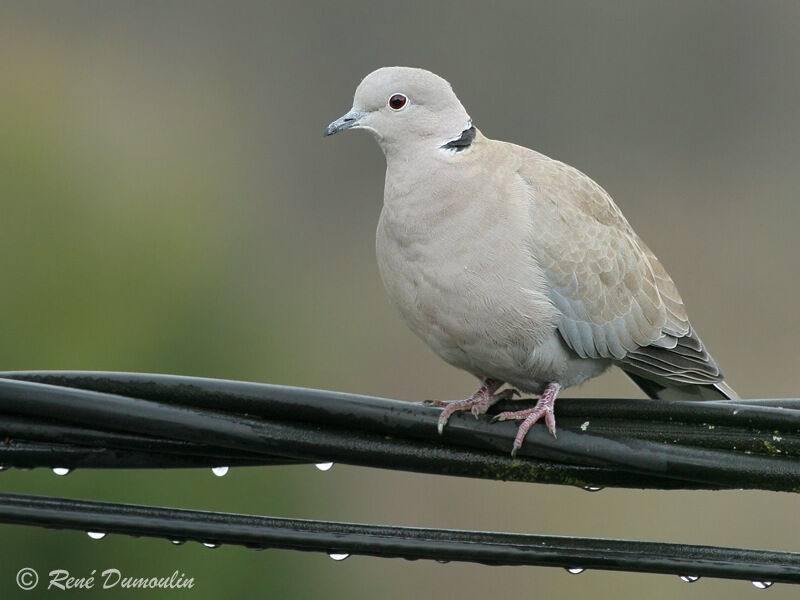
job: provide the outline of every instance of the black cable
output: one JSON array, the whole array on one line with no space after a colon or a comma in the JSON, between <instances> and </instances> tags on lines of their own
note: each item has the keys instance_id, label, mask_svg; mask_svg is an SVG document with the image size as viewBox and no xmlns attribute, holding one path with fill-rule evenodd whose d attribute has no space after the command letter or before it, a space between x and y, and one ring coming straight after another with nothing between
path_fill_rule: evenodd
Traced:
<instances>
[{"instance_id":1,"label":"black cable","mask_svg":"<svg viewBox=\"0 0 800 600\"><path fill-rule=\"evenodd\" d=\"M516 460L508 454L517 426L456 414L440 437L435 426L440 409L407 402L290 387L165 375L77 372L0 373L0 467L147 468L284 464L331 461L420 472L574 485L697 489L750 488L797 491L800 485L800 403L799 399L700 403L639 400L562 400L557 406L559 439L534 426ZM769 581L800 582L800 554L642 542L373 526L249 516L5 494L0 494L1 522L264 547L503 564L528 564L650 572Z\"/></svg>"},{"instance_id":2,"label":"black cable","mask_svg":"<svg viewBox=\"0 0 800 600\"><path fill-rule=\"evenodd\" d=\"M26 414L25 419L46 418L50 424L57 416L80 425L65 428L74 436L76 431L100 424L110 430L144 431L171 440L177 439L196 444L210 442L234 456L249 460L254 455L264 456L263 464L292 461L323 462L331 460L353 464L431 473L588 486L615 485L626 487L707 487L673 481L665 478L637 475L614 470L533 460L513 460L506 451L501 453L462 448L445 443L433 432L433 442L306 424L261 421L236 415L162 404L119 396L20 381L0 380L0 412L11 411ZM99 466L109 467L115 453L61 453L62 445L56 445L50 453L40 452L38 456L49 460L42 465L85 469L96 459ZM33 453L24 454L15 449L23 442L16 440L9 444L0 445L0 465L43 466L32 463ZM133 452L137 454L136 464L141 465L140 441L134 436ZM118 452L121 467L130 467L132 459ZM165 458L155 454L151 467L161 467ZM114 444L121 445L127 436L113 435ZM206 465L220 466L216 456ZM6 435L3 430L6 420L1 420L0 435ZM198 464L178 461L177 466ZM71 460L77 455L81 462ZM229 466L240 464L231 460Z\"/></svg>"},{"instance_id":3,"label":"black cable","mask_svg":"<svg viewBox=\"0 0 800 600\"><path fill-rule=\"evenodd\" d=\"M618 479L660 487L755 488L796 491L800 481L800 462L791 456L799 445L800 409L737 404L627 400L564 400L557 407L560 437L556 440L541 427L534 427L519 453L526 460L509 460L507 453L516 430L515 423L492 423L457 414L440 437L434 428L439 409L406 402L316 390L188 377L126 373L57 372L5 373L6 379L0 379L0 412L69 423L74 426L137 434L212 446L274 460L327 461L437 473L589 486L608 485ZM612 476L587 482L587 469L604 471ZM672 479L678 486L662 483Z\"/></svg>"},{"instance_id":4,"label":"black cable","mask_svg":"<svg viewBox=\"0 0 800 600\"><path fill-rule=\"evenodd\" d=\"M800 462L792 456L800 444L800 410L739 404L624 400L563 400L557 407L559 439L552 438L543 427L534 427L518 455L526 458L512 461L507 455L516 430L515 423L491 423L456 414L441 437L434 430L438 409L407 402L290 387L164 375L76 372L6 373L0 381L0 413L68 423L74 426L137 434L219 448L251 457L257 455L285 461L330 461L424 472L590 486L619 484L639 487L750 488L796 491L800 483Z\"/></svg>"},{"instance_id":5,"label":"black cable","mask_svg":"<svg viewBox=\"0 0 800 600\"><path fill-rule=\"evenodd\" d=\"M169 440L146 435L128 434L73 426L26 417L7 415L3 417L2 430L5 437L17 440L27 440L64 445L99 447L111 449L137 450L150 453L173 454L181 456L194 455L220 460L249 458L256 459L263 455L253 453L237 452L228 449L177 440Z\"/></svg>"},{"instance_id":6,"label":"black cable","mask_svg":"<svg viewBox=\"0 0 800 600\"><path fill-rule=\"evenodd\" d=\"M261 458L255 459L209 456L168 454L111 448L85 447L65 444L19 441L4 447L0 446L0 466L6 468L12 465L21 469L30 469L43 466L69 470L89 468L120 469L143 468L186 468L209 467L297 464L289 460Z\"/></svg>"},{"instance_id":7,"label":"black cable","mask_svg":"<svg viewBox=\"0 0 800 600\"><path fill-rule=\"evenodd\" d=\"M280 518L11 494L0 494L0 522L106 533L165 538L176 541L193 540L211 545L232 544L258 549L276 548L346 554L473 562L494 565L526 565L557 566L574 569L595 569L725 578L765 582L800 583L800 554L731 548L618 540L369 525Z\"/></svg>"}]
</instances>

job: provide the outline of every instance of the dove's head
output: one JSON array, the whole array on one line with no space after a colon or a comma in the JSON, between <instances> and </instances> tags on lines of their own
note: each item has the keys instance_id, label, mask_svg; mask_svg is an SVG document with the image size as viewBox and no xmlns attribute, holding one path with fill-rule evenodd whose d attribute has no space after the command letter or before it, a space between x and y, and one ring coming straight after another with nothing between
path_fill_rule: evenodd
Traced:
<instances>
[{"instance_id":1,"label":"dove's head","mask_svg":"<svg viewBox=\"0 0 800 600\"><path fill-rule=\"evenodd\" d=\"M331 135L345 129L365 129L371 132L386 153L394 149L418 149L422 145L432 147L440 147L457 138L471 126L470 118L446 80L424 69L401 67L386 67L372 72L362 81L356 90L351 110L328 126L324 134Z\"/></svg>"}]
</instances>

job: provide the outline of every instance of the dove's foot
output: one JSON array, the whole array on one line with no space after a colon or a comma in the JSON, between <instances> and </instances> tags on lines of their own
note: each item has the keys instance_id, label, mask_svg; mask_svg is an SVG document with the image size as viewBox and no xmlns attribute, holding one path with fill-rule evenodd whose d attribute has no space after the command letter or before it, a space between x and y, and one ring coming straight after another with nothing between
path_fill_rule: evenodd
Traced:
<instances>
[{"instance_id":1,"label":"dove's foot","mask_svg":"<svg viewBox=\"0 0 800 600\"><path fill-rule=\"evenodd\" d=\"M518 420L524 419L519 428L512 447L511 456L515 456L530 428L543 416L548 429L551 434L556 438L556 429L554 411L554 402L561 388L560 384L556 383L549 383L546 387L535 407L530 409L515 411L510 411L499 413L492 421Z\"/></svg>"},{"instance_id":2,"label":"dove's foot","mask_svg":"<svg viewBox=\"0 0 800 600\"><path fill-rule=\"evenodd\" d=\"M432 401L427 404L444 408L438 420L437 431L441 434L451 415L458 411L470 410L477 419L480 414L485 414L490 407L497 402L504 399L510 399L519 392L512 389L508 389L503 391L498 394L497 391L505 383L499 380L487 379L483 385L468 399L456 401Z\"/></svg>"}]
</instances>

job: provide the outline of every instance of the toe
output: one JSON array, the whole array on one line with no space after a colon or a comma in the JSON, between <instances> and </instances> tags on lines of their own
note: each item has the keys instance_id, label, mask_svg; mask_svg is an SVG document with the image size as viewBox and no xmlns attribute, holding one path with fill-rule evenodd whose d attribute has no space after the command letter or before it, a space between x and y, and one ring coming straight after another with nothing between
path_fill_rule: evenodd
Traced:
<instances>
[{"instance_id":1,"label":"toe","mask_svg":"<svg viewBox=\"0 0 800 600\"><path fill-rule=\"evenodd\" d=\"M446 409L444 409L440 415L437 422L437 429L439 434L441 435L445 426L448 422L451 415L454 411Z\"/></svg>"},{"instance_id":2,"label":"toe","mask_svg":"<svg viewBox=\"0 0 800 600\"><path fill-rule=\"evenodd\" d=\"M557 438L556 431L556 426L554 414L552 411L548 411L545 416L545 420L548 430L553 436Z\"/></svg>"},{"instance_id":3,"label":"toe","mask_svg":"<svg viewBox=\"0 0 800 600\"><path fill-rule=\"evenodd\" d=\"M491 419L491 423L499 422L508 420L512 418L514 418L509 415L512 413L506 412L503 412L499 413Z\"/></svg>"},{"instance_id":4,"label":"toe","mask_svg":"<svg viewBox=\"0 0 800 600\"><path fill-rule=\"evenodd\" d=\"M425 406L440 407L445 407L453 401L434 400L425 400L421 403Z\"/></svg>"}]
</instances>

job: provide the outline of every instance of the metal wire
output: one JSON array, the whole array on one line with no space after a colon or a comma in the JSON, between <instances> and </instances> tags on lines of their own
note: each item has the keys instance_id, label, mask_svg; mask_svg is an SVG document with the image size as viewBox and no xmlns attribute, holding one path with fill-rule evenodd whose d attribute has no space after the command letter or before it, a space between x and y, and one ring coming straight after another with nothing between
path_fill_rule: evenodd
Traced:
<instances>
[{"instance_id":1,"label":"metal wire","mask_svg":"<svg viewBox=\"0 0 800 600\"><path fill-rule=\"evenodd\" d=\"M464 561L495 565L525 565L558 566L571 569L597 569L739 579L762 582L800 583L800 554L718 547L585 538L383 526L279 518L11 494L0 494L0 522L96 532L165 538L175 542L191 540L211 545L234 544L256 549L275 548L324 552L342 557L351 554L446 561Z\"/></svg>"}]
</instances>

